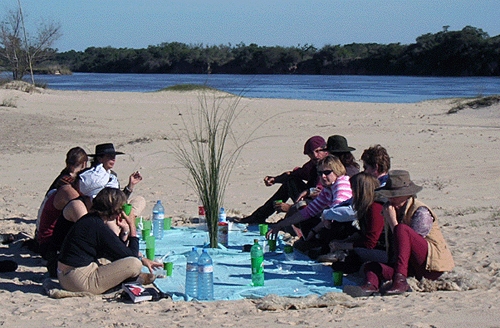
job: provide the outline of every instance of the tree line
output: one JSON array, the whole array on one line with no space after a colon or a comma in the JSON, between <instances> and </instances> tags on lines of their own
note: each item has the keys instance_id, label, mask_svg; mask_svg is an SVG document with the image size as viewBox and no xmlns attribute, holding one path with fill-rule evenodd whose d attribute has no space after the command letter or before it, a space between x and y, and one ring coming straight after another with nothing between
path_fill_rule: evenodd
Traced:
<instances>
[{"instance_id":1,"label":"tree line","mask_svg":"<svg viewBox=\"0 0 500 328\"><path fill-rule=\"evenodd\" d=\"M260 46L256 44L218 45L188 44L176 42L165 43L140 49L104 47L90 47L82 51L57 52L54 48L46 48L37 55L45 61L37 61L37 68L48 67L64 67L74 72L113 73L238 74L277 74L374 75L445 76L500 76L500 35L492 38L480 28L468 26L458 31L449 31L448 26L444 26L442 31L435 33L428 33L417 37L415 43L405 45L399 44L355 43L344 45L326 45L319 49L309 44L289 47L275 46Z\"/></svg>"},{"instance_id":2,"label":"tree line","mask_svg":"<svg viewBox=\"0 0 500 328\"><path fill-rule=\"evenodd\" d=\"M89 47L84 52L70 51L56 54L55 58L57 63L68 66L74 72L131 73L251 74L320 74L343 75L401 75L424 76L500 76L500 36L490 37L483 29L467 26L459 31L449 31L446 25L441 32L420 35L413 44L405 45L399 44L355 43L344 45L326 45L320 49L308 44L296 47L262 46L255 44L220 45L186 44L175 42L161 44L141 49L102 47Z\"/></svg>"}]
</instances>

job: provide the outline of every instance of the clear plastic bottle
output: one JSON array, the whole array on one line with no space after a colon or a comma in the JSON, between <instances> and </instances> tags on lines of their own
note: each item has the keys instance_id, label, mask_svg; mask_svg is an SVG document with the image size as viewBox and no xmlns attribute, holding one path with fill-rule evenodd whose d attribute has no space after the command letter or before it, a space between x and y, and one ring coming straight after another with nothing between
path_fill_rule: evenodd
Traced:
<instances>
[{"instance_id":1,"label":"clear plastic bottle","mask_svg":"<svg viewBox=\"0 0 500 328\"><path fill-rule=\"evenodd\" d=\"M251 248L251 263L252 275L251 273L252 281L252 286L264 286L264 268L263 264L264 260L264 254L261 246L258 239L254 239L254 244Z\"/></svg>"},{"instance_id":2,"label":"clear plastic bottle","mask_svg":"<svg viewBox=\"0 0 500 328\"><path fill-rule=\"evenodd\" d=\"M217 221L221 222L225 222L227 221L226 218L226 213L224 208L222 207L221 206L219 213L219 220Z\"/></svg>"},{"instance_id":3,"label":"clear plastic bottle","mask_svg":"<svg viewBox=\"0 0 500 328\"><path fill-rule=\"evenodd\" d=\"M218 239L218 243L226 247L228 246L228 237L229 233L228 224L226 220L226 214L224 208L221 208L219 213L218 232L218 236L217 234Z\"/></svg>"},{"instance_id":4,"label":"clear plastic bottle","mask_svg":"<svg viewBox=\"0 0 500 328\"><path fill-rule=\"evenodd\" d=\"M191 252L188 255L187 260L186 271L185 294L195 299L198 295L198 265L199 255L196 247L193 247Z\"/></svg>"},{"instance_id":5,"label":"clear plastic bottle","mask_svg":"<svg viewBox=\"0 0 500 328\"><path fill-rule=\"evenodd\" d=\"M213 300L214 295L213 282L213 263L211 258L208 253L207 249L203 249L203 251L198 260L198 300Z\"/></svg>"},{"instance_id":6,"label":"clear plastic bottle","mask_svg":"<svg viewBox=\"0 0 500 328\"><path fill-rule=\"evenodd\" d=\"M161 239L163 238L164 216L164 208L160 200L159 199L155 205L154 204L152 216L153 232L155 239Z\"/></svg>"}]
</instances>

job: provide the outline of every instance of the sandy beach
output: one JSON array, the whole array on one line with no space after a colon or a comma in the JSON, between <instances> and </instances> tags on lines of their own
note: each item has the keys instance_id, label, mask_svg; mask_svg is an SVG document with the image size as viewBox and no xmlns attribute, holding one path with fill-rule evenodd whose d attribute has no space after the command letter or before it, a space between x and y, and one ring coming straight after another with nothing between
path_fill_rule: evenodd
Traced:
<instances>
[{"instance_id":1,"label":"sandy beach","mask_svg":"<svg viewBox=\"0 0 500 328\"><path fill-rule=\"evenodd\" d=\"M198 198L188 183L186 171L177 163L172 149L180 140L189 109L197 107L198 94L169 92L141 93L90 92L43 90L33 93L0 89L0 107L0 233L13 233L17 240L9 245L0 245L0 260L11 258L20 264L17 272L0 273L0 325L7 327L60 327L64 326L103 327L205 326L211 327L250 326L357 327L362 326L383 327L490 327L497 326L500 319L500 209L498 193L500 182L500 105L476 109L467 108L454 114L446 114L458 101L452 99L406 104L360 103L242 98L240 103L241 115L233 127L237 137L253 132L252 141L244 149L230 177L224 201L229 216L247 215L264 202L278 187L264 187L262 180L266 175L276 175L306 162L307 158L302 152L305 140L314 135L329 136L335 134L344 135L355 149L354 154L358 160L364 149L375 144L382 144L391 155L392 169L408 169L414 182L425 187L417 196L438 214L442 231L452 250L457 268L448 276L453 290L428 292L416 291L398 296L354 299L340 295L337 300L309 307L295 300L287 307L279 300L274 310L264 310L273 300L254 300L201 302L173 302L169 300L129 304L101 296L52 299L45 294L42 283L48 276L41 258L21 245L23 241L34 235L36 215L47 188L63 167L66 151L77 145L92 153L96 144L110 142L127 155L117 157L115 169L123 186L132 171L139 170L145 179L137 186L135 193L144 196L148 202L145 212L149 213L157 199L162 199L166 212L178 225L197 215Z\"/></svg>"}]
</instances>

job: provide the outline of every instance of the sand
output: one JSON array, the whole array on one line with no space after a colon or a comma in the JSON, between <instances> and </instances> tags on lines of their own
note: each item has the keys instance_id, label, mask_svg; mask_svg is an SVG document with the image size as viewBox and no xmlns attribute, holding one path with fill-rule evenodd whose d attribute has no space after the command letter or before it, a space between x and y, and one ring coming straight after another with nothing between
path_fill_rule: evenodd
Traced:
<instances>
[{"instance_id":1,"label":"sand","mask_svg":"<svg viewBox=\"0 0 500 328\"><path fill-rule=\"evenodd\" d=\"M174 217L174 224L181 224L197 213L198 198L187 182L186 173L176 161L172 149L182 139L183 119L189 118L189 108L197 108L197 93L128 93L43 90L35 93L0 89L0 110L0 233L13 233L17 239L13 244L0 246L0 259L11 258L21 264L16 272L0 274L0 325L8 327L71 326L96 327L135 326L237 326L375 326L445 327L460 326L499 326L500 210L498 194L500 179L500 107L496 105L479 109L464 109L453 115L446 114L456 100L442 100L408 104L392 104L256 99L241 99L242 114L234 125L236 137L242 138L253 132L253 140L244 149L235 165L227 187L224 204L230 215L248 215L275 191L277 187L265 187L262 180L265 175L273 175L303 164L308 160L302 153L304 141L312 135L330 136L337 133L346 136L357 159L371 145L381 143L391 155L393 169L410 170L413 181L425 187L418 197L435 210L439 216L443 233L452 250L457 267L447 278L456 291L414 292L392 297L347 298L305 306L304 300L291 300L292 305L284 306L281 299L270 311L263 300L220 301L207 303L162 301L129 304L102 297L49 298L43 291L42 283L47 277L41 258L22 246L22 242L34 234L37 211L47 188L63 166L66 150L79 145L92 154L97 143L113 142L117 149L127 154L118 158L115 168L123 185L134 170L140 170L144 178L135 191L147 199L146 213L150 211L157 199L163 200L167 214Z\"/></svg>"}]
</instances>

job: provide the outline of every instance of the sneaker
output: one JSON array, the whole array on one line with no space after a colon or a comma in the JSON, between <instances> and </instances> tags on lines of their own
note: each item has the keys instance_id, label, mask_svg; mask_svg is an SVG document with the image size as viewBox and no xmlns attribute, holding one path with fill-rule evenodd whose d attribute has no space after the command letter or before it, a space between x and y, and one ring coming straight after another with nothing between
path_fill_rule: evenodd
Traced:
<instances>
[{"instance_id":1,"label":"sneaker","mask_svg":"<svg viewBox=\"0 0 500 328\"><path fill-rule=\"evenodd\" d=\"M136 280L136 282L141 284L143 285L147 285L151 284L155 281L156 277L154 274L150 273L140 273Z\"/></svg>"}]
</instances>

